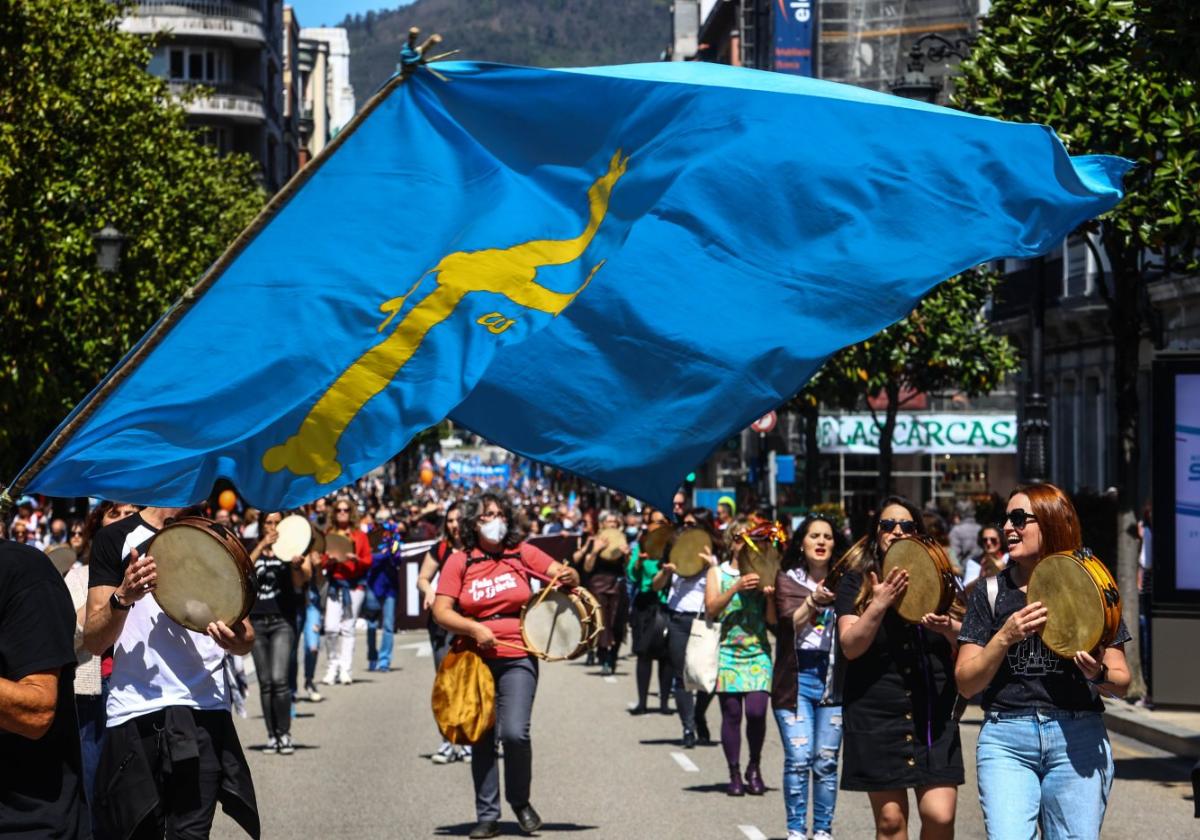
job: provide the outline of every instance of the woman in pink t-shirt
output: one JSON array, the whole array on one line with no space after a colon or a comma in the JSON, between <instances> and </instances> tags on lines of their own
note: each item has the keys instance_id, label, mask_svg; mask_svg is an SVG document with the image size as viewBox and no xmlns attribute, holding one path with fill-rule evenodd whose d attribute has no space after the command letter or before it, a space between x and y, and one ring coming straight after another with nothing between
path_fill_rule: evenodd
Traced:
<instances>
[{"instance_id":1,"label":"woman in pink t-shirt","mask_svg":"<svg viewBox=\"0 0 1200 840\"><path fill-rule=\"evenodd\" d=\"M531 760L530 720L538 675L538 661L521 649L520 610L532 595L529 576L556 577L566 586L579 586L578 573L525 542L515 527L513 513L505 498L486 493L465 505L461 534L465 550L451 555L440 572L432 613L435 621L479 652L494 676L496 689L496 718L505 752L505 798L513 808L521 830L528 834L538 830L543 822L530 804ZM486 838L499 835L500 795L494 731L489 731L473 747L472 769L478 823L469 837Z\"/></svg>"}]
</instances>

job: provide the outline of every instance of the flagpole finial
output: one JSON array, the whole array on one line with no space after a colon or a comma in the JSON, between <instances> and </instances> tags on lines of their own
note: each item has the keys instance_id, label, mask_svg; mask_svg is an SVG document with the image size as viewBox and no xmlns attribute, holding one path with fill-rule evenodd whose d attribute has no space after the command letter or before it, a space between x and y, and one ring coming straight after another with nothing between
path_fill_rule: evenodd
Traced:
<instances>
[{"instance_id":1,"label":"flagpole finial","mask_svg":"<svg viewBox=\"0 0 1200 840\"><path fill-rule=\"evenodd\" d=\"M407 42L401 50L399 63L396 71L405 77L411 76L416 69L430 61L424 55L430 47L441 43L443 37L437 33L430 35L421 45L417 44L420 33L419 27L411 27L408 34Z\"/></svg>"}]
</instances>

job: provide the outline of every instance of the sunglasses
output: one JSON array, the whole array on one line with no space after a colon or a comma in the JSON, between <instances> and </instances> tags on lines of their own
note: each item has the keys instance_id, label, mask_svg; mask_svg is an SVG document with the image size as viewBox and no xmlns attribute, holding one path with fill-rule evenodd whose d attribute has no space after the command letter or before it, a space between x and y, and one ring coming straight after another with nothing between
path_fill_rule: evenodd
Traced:
<instances>
[{"instance_id":1,"label":"sunglasses","mask_svg":"<svg viewBox=\"0 0 1200 840\"><path fill-rule=\"evenodd\" d=\"M1006 523L1010 521L1016 530L1022 530L1029 521L1038 521L1036 516L1019 508L1008 512L1005 515L1000 521L999 526L1002 530Z\"/></svg>"},{"instance_id":2,"label":"sunglasses","mask_svg":"<svg viewBox=\"0 0 1200 840\"><path fill-rule=\"evenodd\" d=\"M879 523L879 530L882 532L892 532L898 525L903 533L910 535L916 532L916 524L912 519L904 520L882 519Z\"/></svg>"},{"instance_id":3,"label":"sunglasses","mask_svg":"<svg viewBox=\"0 0 1200 840\"><path fill-rule=\"evenodd\" d=\"M71 531L71 536L82 536L84 532L81 530L77 529Z\"/></svg>"},{"instance_id":4,"label":"sunglasses","mask_svg":"<svg viewBox=\"0 0 1200 840\"><path fill-rule=\"evenodd\" d=\"M1000 539L995 537L985 537L982 541L986 544L1000 544Z\"/></svg>"},{"instance_id":5,"label":"sunglasses","mask_svg":"<svg viewBox=\"0 0 1200 840\"><path fill-rule=\"evenodd\" d=\"M335 512L342 513L349 513L351 508L345 507L339 507L335 508Z\"/></svg>"}]
</instances>

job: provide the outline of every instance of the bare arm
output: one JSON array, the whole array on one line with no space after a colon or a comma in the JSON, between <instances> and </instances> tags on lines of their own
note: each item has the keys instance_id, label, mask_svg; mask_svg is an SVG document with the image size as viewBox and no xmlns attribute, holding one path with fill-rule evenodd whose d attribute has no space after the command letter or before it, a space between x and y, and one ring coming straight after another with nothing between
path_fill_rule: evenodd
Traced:
<instances>
[{"instance_id":1,"label":"bare arm","mask_svg":"<svg viewBox=\"0 0 1200 840\"><path fill-rule=\"evenodd\" d=\"M121 584L116 587L101 585L90 587L88 591L86 619L83 633L85 649L98 656L117 642L123 628L128 610L112 610L110 599L114 592L119 602L130 606L153 591L156 584L156 567L152 556L139 557L136 550L132 550Z\"/></svg>"},{"instance_id":2,"label":"bare arm","mask_svg":"<svg viewBox=\"0 0 1200 840\"><path fill-rule=\"evenodd\" d=\"M214 640L219 646L230 653L243 656L250 654L254 646L255 634L249 618L245 618L231 628L221 621L214 622L209 624L206 631L208 636Z\"/></svg>"},{"instance_id":3,"label":"bare arm","mask_svg":"<svg viewBox=\"0 0 1200 840\"><path fill-rule=\"evenodd\" d=\"M1010 647L1038 630L1045 624L1047 611L1039 602L1034 602L1012 614L984 646L965 642L960 644L955 667L955 677L960 695L970 697L984 690L994 678Z\"/></svg>"},{"instance_id":4,"label":"bare arm","mask_svg":"<svg viewBox=\"0 0 1200 840\"><path fill-rule=\"evenodd\" d=\"M874 571L869 572L872 595L871 600L860 616L844 615L838 618L839 643L846 658L852 660L864 655L874 641L888 608L902 598L908 586L908 574L906 570L895 567L883 582L879 581Z\"/></svg>"},{"instance_id":5,"label":"bare arm","mask_svg":"<svg viewBox=\"0 0 1200 840\"><path fill-rule=\"evenodd\" d=\"M1076 654L1074 661L1086 679L1093 681L1099 678L1103 667L1108 668L1104 680L1096 685L1100 690L1119 697L1124 697L1128 689L1131 678L1122 644L1105 649L1099 662L1090 654L1081 651Z\"/></svg>"},{"instance_id":6,"label":"bare arm","mask_svg":"<svg viewBox=\"0 0 1200 840\"><path fill-rule=\"evenodd\" d=\"M0 730L17 734L32 740L38 740L48 732L55 718L60 668L49 670L28 675L17 681L0 678Z\"/></svg>"},{"instance_id":7,"label":"bare arm","mask_svg":"<svg viewBox=\"0 0 1200 840\"><path fill-rule=\"evenodd\" d=\"M651 584L652 588L656 591L660 591L669 585L673 576L675 569L675 565L668 563L662 563L652 579Z\"/></svg>"},{"instance_id":8,"label":"bare arm","mask_svg":"<svg viewBox=\"0 0 1200 840\"><path fill-rule=\"evenodd\" d=\"M424 556L419 571L416 585L423 597L423 609L432 609L435 593L432 586L432 581L438 570L438 564L431 550Z\"/></svg>"}]
</instances>

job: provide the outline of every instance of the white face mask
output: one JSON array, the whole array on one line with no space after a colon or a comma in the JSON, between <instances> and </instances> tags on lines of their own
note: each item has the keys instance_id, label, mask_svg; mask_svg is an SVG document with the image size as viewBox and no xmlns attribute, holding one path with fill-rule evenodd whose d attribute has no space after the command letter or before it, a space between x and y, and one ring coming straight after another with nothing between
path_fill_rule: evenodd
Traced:
<instances>
[{"instance_id":1,"label":"white face mask","mask_svg":"<svg viewBox=\"0 0 1200 840\"><path fill-rule=\"evenodd\" d=\"M639 530L638 526L627 526L625 529L625 533L628 538L632 538L636 537Z\"/></svg>"},{"instance_id":2,"label":"white face mask","mask_svg":"<svg viewBox=\"0 0 1200 840\"><path fill-rule=\"evenodd\" d=\"M486 540L493 543L499 543L503 540L507 533L507 524L503 518L495 518L480 524L480 535Z\"/></svg>"}]
</instances>

